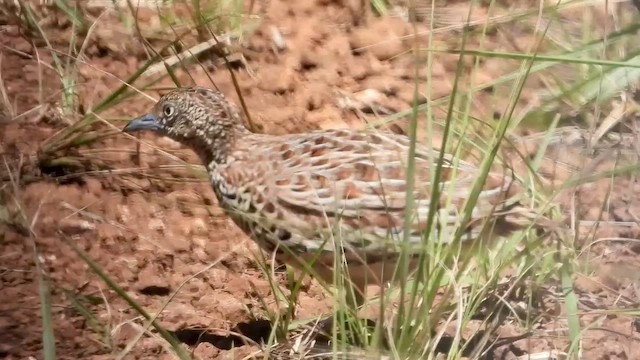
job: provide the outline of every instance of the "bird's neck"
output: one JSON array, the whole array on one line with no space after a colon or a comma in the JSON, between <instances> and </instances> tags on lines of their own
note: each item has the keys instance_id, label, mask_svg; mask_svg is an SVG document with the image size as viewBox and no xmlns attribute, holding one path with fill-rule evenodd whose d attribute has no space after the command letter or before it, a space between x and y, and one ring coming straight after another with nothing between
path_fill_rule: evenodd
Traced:
<instances>
[{"instance_id":1,"label":"bird's neck","mask_svg":"<svg viewBox=\"0 0 640 360\"><path fill-rule=\"evenodd\" d=\"M235 126L226 128L209 128L205 130L197 131L194 137L189 139L189 143L204 164L207 166L212 163L221 164L226 164L229 160L230 155L239 138L250 134L248 130L242 126Z\"/></svg>"}]
</instances>

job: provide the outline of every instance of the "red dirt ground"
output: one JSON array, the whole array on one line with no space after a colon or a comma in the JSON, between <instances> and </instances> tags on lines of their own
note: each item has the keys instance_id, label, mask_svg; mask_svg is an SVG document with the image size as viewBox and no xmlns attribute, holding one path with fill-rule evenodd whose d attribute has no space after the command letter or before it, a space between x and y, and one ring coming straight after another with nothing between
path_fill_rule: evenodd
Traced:
<instances>
[{"instance_id":1,"label":"red dirt ground","mask_svg":"<svg viewBox=\"0 0 640 360\"><path fill-rule=\"evenodd\" d=\"M259 298L274 298L253 256L257 249L221 212L207 182L179 182L185 171L157 168L175 163L150 146L142 146L138 158L134 139L118 134L80 151L109 165L114 171L94 172L62 182L26 166L15 190L4 174L3 194L14 194L34 225L35 237L14 226L0 225L0 359L42 358L40 303L31 239L35 239L43 269L52 282L54 322L59 359L111 359L138 333L140 321L131 321L136 314L90 270L63 240L63 236L77 244L148 311L155 314L182 283L189 280L158 318L168 330L207 328L209 339L193 346L200 333L195 330L188 342L196 359L239 358L256 350L252 345L231 350L228 329L242 330L242 324L265 317ZM258 30L242 43L248 66L235 72L251 116L261 132L272 133L302 132L311 129L363 125L365 116L370 119L409 108L413 94L413 57L409 52L412 43L398 39L411 33L411 26L397 18L354 17L357 1L270 0ZM640 246L624 239L638 239L638 227L600 228L597 234L580 238L589 268L575 282L580 297L583 325L596 324L584 333L584 359L640 359L640 321L632 317L603 313L604 308L636 307L640 289ZM51 69L52 57L41 42L34 47L20 35L15 25L5 24L0 31L1 78L17 118L0 118L0 150L11 167L22 159L27 166L42 143L71 120L55 113L60 80ZM89 43L79 72L80 102L89 109L138 69L147 57L136 39L118 36L118 28L101 25ZM640 213L640 184L634 176L615 180L602 219L637 223ZM531 338L517 342L514 349L503 350L505 358L548 350L568 350L566 324L552 313ZM211 78L217 87L237 101L232 80L224 66L215 66L203 58L207 70L195 65L177 72L182 83L211 86ZM577 212L582 219L597 220L611 182L603 181L579 188ZM450 93L457 55L440 54L432 64L433 99ZM313 282L304 289L299 301L299 319L329 311L330 306L321 287ZM110 346L106 346L104 337L73 309L68 292L95 302L88 306L101 324L109 324ZM169 359L160 340L145 335L128 356L132 359ZM101 115L106 117L126 119L145 112L153 103L140 95ZM363 97L366 89L377 90L374 104L366 104L355 111L338 106L345 93ZM196 157L172 142L146 135L142 138L194 163ZM499 76L506 68L491 58L482 63L479 82ZM480 101L473 108L479 118L489 118L495 109L504 109L492 96L491 103ZM69 25L49 21L51 38L68 39ZM279 27L288 47L274 52L270 27ZM503 326L504 335L521 335L522 331L510 323ZM5 195L11 217L19 214L12 198ZM499 35L488 38L489 48L503 40ZM587 248L585 239L607 239ZM453 47L456 40L435 38ZM211 269L199 275L212 261L218 261ZM534 101L525 91L522 102ZM144 177L141 171L126 171L138 167L146 168ZM161 86L173 86L168 79L161 80ZM284 275L280 273L281 287L287 287ZM521 46L533 40L522 37Z\"/></svg>"}]
</instances>

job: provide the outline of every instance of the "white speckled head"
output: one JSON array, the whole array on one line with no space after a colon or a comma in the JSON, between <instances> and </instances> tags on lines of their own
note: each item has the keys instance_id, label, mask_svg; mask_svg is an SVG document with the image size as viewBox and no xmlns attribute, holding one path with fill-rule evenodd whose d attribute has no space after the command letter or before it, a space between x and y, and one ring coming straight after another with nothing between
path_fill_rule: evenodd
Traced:
<instances>
[{"instance_id":1,"label":"white speckled head","mask_svg":"<svg viewBox=\"0 0 640 360\"><path fill-rule=\"evenodd\" d=\"M129 132L144 130L152 130L178 141L190 147L207 160L224 162L224 158L232 142L239 134L248 132L243 123L238 109L226 99L224 95L218 91L201 87L189 87L178 89L170 92L161 97L150 113L137 118L128 123L122 131Z\"/></svg>"}]
</instances>

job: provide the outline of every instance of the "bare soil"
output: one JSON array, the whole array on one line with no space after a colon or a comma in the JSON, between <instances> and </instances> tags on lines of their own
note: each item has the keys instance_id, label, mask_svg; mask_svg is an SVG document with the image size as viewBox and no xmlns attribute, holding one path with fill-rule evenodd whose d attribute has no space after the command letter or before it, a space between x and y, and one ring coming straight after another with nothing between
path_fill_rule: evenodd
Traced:
<instances>
[{"instance_id":1,"label":"bare soil","mask_svg":"<svg viewBox=\"0 0 640 360\"><path fill-rule=\"evenodd\" d=\"M42 358L40 302L33 245L51 283L57 351L59 359L110 359L140 332L138 315L101 281L67 244L69 240L88 253L113 279L151 314L161 311L160 324L177 333L199 359L240 358L258 349L253 345L244 345L229 329L259 341L269 332L261 298L273 299L273 294L256 261L257 247L221 212L206 181L185 180L186 170L162 167L176 163L155 147L144 145L116 132L98 143L76 151L112 169L59 178L57 169L38 169L32 162L43 142L77 118L59 113L60 79L52 69L52 54L41 41L30 43L10 21L0 27L0 75L13 109L0 118L0 150L6 161L3 186L10 224L0 224L0 359ZM358 1L272 0L260 10L262 18L258 30L239 44L247 63L234 71L256 130L273 134L305 131L318 128L359 127L384 115L409 109L413 99L414 61L427 61L411 55L411 26L400 19L358 15ZM640 359L640 319L604 311L616 308L636 308L640 289L640 246L629 239L638 239L638 227L628 226L582 231L575 244L584 250L584 274L575 279L585 333L582 353L585 359ZM79 71L79 101L86 110L115 89L144 63L147 54L134 36L123 37L118 26L103 19L87 46ZM637 222L640 215L640 184L634 175L611 181L607 180L582 186L573 198L578 200L575 212L581 219ZM568 349L569 341L562 308L548 314L529 337L495 353L508 359L535 352ZM200 59L204 65L176 71L183 84L215 85L239 103L229 71L211 56ZM458 55L442 54L433 57L430 98L445 96L451 92ZM330 311L330 303L320 285L308 281L299 299L298 319ZM145 112L153 102L139 95L101 115L110 119L127 119ZM126 358L145 359L170 358L159 339L145 335ZM473 104L476 117L489 120L508 98L489 95ZM146 134L142 139L192 163L198 163L193 154L170 141ZM49 37L61 44L67 43L71 27L50 13L46 27ZM480 64L479 83L516 66L488 58ZM72 301L82 302L106 328L98 330L72 306ZM488 36L484 46L491 49L508 40L503 32ZM520 335L525 331L515 324L504 324L502 336ZM271 28L279 28L287 48L276 49ZM434 40L455 48L460 42L448 35L435 35ZM33 226L34 235L18 225L22 212ZM522 105L535 100L534 91L524 91ZM522 36L518 42L524 49L533 39ZM277 269L282 288L287 286L285 275ZM173 87L170 79L163 79L158 86ZM179 293L162 309L171 294L181 286ZM152 16L141 14L141 18L153 26ZM571 206L571 196L565 197L566 207ZM405 125L400 121L395 125L402 131ZM216 265L200 274L212 261ZM147 93L157 98L160 91ZM274 299L266 306L276 307Z\"/></svg>"}]
</instances>

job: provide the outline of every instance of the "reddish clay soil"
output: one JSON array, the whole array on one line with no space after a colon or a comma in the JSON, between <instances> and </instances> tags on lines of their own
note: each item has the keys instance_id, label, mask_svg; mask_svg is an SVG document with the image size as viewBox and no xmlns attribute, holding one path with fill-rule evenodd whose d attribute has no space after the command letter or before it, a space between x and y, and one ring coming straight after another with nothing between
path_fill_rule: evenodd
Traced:
<instances>
[{"instance_id":1,"label":"reddish clay soil","mask_svg":"<svg viewBox=\"0 0 640 360\"><path fill-rule=\"evenodd\" d=\"M266 306L277 307L271 289L254 258L258 248L220 211L207 181L184 180L188 170L162 167L177 164L155 147L143 145L119 133L74 151L108 166L112 171L95 171L79 176L58 178L31 165L42 143L75 119L58 114L59 78L52 69L53 58L42 42L28 42L10 22L0 29L1 78L13 111L0 111L0 150L10 171L3 169L2 201L7 204L9 224L0 224L0 359L22 359L42 357L40 302L33 250L34 243L51 285L57 351L59 359L110 359L140 332L138 315L97 277L63 239L69 240L88 253L121 287L150 313L162 312L158 319L168 330L183 330L182 338L197 359L240 358L258 349L254 346L233 345L229 329L257 338L268 330L262 298L273 299ZM381 116L410 108L413 96L414 61L425 61L410 54L411 42L400 38L411 33L411 26L400 19L355 16L359 1L271 0L261 12L260 28L240 43L247 65L236 67L235 75L257 131L276 134L336 127L358 127ZM577 242L584 250L585 275L575 278L583 327L592 324L584 333L584 359L640 359L640 321L635 317L604 313L604 309L637 308L640 286L640 246L627 239L638 239L638 227L602 227L592 232L583 231ZM120 27L101 23L87 46L78 77L80 102L86 110L110 93L139 68L148 57L136 37L120 35ZM640 215L640 184L634 175L581 186L577 193L576 213L581 219L637 222ZM530 337L498 352L506 358L543 351L566 351L569 341L561 310L546 317ZM201 58L204 66L193 65L176 73L183 84L215 85L239 103L229 71L210 57ZM450 93L458 55L440 54L433 58L430 96L435 99ZM309 281L299 298L298 319L330 311L330 304L321 286ZM100 115L109 119L127 119L145 112L153 103L143 96L137 96ZM161 340L145 335L126 358L145 359L169 359ZM509 99L488 94L486 100L474 103L474 114L479 118L490 118ZM481 83L517 66L485 58L475 81ZM198 163L193 154L170 141L145 134L142 139L190 162ZM70 25L50 20L45 25L51 38L65 45ZM72 297L84 304L105 328L97 329L72 306ZM488 36L483 46L494 49L508 40L503 32ZM287 48L275 49L271 33L274 26L282 33ZM504 336L522 334L524 330L511 323L502 326ZM453 48L459 45L449 32L434 39ZM18 224L21 211L33 225L33 235ZM534 40L524 35L518 41L524 49ZM525 105L535 97L525 90L521 102ZM283 289L287 286L283 272L276 270ZM172 292L183 287L163 310ZM173 87L167 77L158 86ZM369 103L364 89L376 94ZM159 92L147 92L156 99Z\"/></svg>"}]
</instances>

